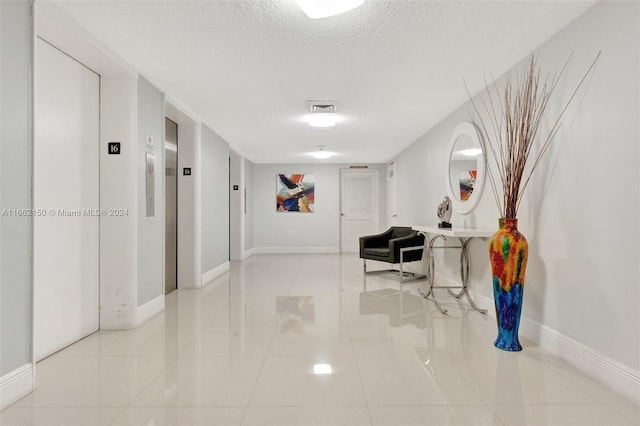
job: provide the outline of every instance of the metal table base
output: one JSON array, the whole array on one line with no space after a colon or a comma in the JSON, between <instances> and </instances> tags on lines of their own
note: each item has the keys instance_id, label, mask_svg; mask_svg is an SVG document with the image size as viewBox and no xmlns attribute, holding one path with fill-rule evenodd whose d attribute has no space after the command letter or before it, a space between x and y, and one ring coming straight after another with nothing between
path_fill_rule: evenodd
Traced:
<instances>
[{"instance_id":1,"label":"metal table base","mask_svg":"<svg viewBox=\"0 0 640 426\"><path fill-rule=\"evenodd\" d=\"M441 313L446 314L447 310L440 305L436 297L434 290L439 289L447 289L450 294L458 299L465 296L471 307L482 314L486 314L487 310L478 307L468 291L469 263L468 244L476 237L456 237L459 241L461 245L450 245L436 246L437 239L447 240L446 235L436 235L430 240L426 232L419 232L425 236L425 241L429 241L427 248L427 279L429 284L428 291L425 293L419 290L420 294L426 299L433 301L436 307ZM458 286L441 285L436 287L435 282L435 266L434 249L461 249L460 258L460 276L462 285ZM484 240L487 238L480 238Z\"/></svg>"}]
</instances>

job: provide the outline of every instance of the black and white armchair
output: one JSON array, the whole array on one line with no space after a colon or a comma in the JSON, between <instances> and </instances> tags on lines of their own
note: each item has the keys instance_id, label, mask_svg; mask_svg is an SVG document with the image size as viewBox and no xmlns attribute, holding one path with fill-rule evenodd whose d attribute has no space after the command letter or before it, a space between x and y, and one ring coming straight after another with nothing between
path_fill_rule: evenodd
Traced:
<instances>
[{"instance_id":1,"label":"black and white armchair","mask_svg":"<svg viewBox=\"0 0 640 426\"><path fill-rule=\"evenodd\" d=\"M360 256L363 260L364 275L388 272L398 272L400 276L400 281L405 282L417 280L426 276L403 271L403 264L409 262L421 261L424 248L424 236L415 231L411 227L393 226L386 231L375 235L359 237ZM366 260L372 260L399 265L399 269L391 269L372 271L367 271Z\"/></svg>"}]
</instances>

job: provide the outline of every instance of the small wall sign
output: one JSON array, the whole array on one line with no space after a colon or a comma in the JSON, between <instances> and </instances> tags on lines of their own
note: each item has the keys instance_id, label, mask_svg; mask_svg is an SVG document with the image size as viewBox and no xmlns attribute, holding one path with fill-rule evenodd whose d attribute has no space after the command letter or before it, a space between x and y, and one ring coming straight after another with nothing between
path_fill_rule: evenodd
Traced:
<instances>
[{"instance_id":1,"label":"small wall sign","mask_svg":"<svg viewBox=\"0 0 640 426\"><path fill-rule=\"evenodd\" d=\"M121 152L121 143L119 142L109 142L108 145L108 154L111 155L119 155Z\"/></svg>"},{"instance_id":2,"label":"small wall sign","mask_svg":"<svg viewBox=\"0 0 640 426\"><path fill-rule=\"evenodd\" d=\"M186 176L190 176L192 173L190 166L189 168L183 168L183 175Z\"/></svg>"}]
</instances>

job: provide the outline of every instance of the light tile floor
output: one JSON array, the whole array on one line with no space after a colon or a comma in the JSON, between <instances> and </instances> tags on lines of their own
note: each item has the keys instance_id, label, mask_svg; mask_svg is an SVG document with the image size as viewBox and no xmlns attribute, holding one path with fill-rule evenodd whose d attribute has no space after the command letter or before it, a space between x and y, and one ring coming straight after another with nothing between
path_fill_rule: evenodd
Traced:
<instances>
[{"instance_id":1,"label":"light tile floor","mask_svg":"<svg viewBox=\"0 0 640 426\"><path fill-rule=\"evenodd\" d=\"M441 315L432 304L417 295L418 283L401 286L392 276L367 276L365 292L360 260L352 255L261 255L233 265L230 272L198 290L179 290L166 297L166 310L132 331L99 331L37 364L37 390L0 414L0 425L280 425L442 425L640 425L640 408L558 358L524 340L525 350L519 353L505 353L492 346L496 331L493 319L472 310L466 303L445 295L439 296L449 310L449 316ZM332 375L313 375L314 364L331 364Z\"/></svg>"}]
</instances>

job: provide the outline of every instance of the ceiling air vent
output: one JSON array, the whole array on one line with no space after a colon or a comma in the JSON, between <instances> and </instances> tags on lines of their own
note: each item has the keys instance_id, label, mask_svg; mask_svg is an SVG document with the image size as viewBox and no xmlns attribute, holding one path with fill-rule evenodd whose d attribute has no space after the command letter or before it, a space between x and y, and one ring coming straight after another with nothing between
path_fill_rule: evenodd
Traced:
<instances>
[{"instance_id":1,"label":"ceiling air vent","mask_svg":"<svg viewBox=\"0 0 640 426\"><path fill-rule=\"evenodd\" d=\"M335 100L307 100L306 103L308 113L326 113L330 114L332 113L336 113L337 107L336 109L337 103Z\"/></svg>"},{"instance_id":2,"label":"ceiling air vent","mask_svg":"<svg viewBox=\"0 0 640 426\"><path fill-rule=\"evenodd\" d=\"M311 111L309 112L316 113L335 113L335 105L331 104L315 104L311 105Z\"/></svg>"},{"instance_id":3,"label":"ceiling air vent","mask_svg":"<svg viewBox=\"0 0 640 426\"><path fill-rule=\"evenodd\" d=\"M323 100L325 101L311 100L307 100L307 109L309 113L306 117L306 119L311 127L320 128L333 128L338 120L336 112L336 103L333 101Z\"/></svg>"}]
</instances>

